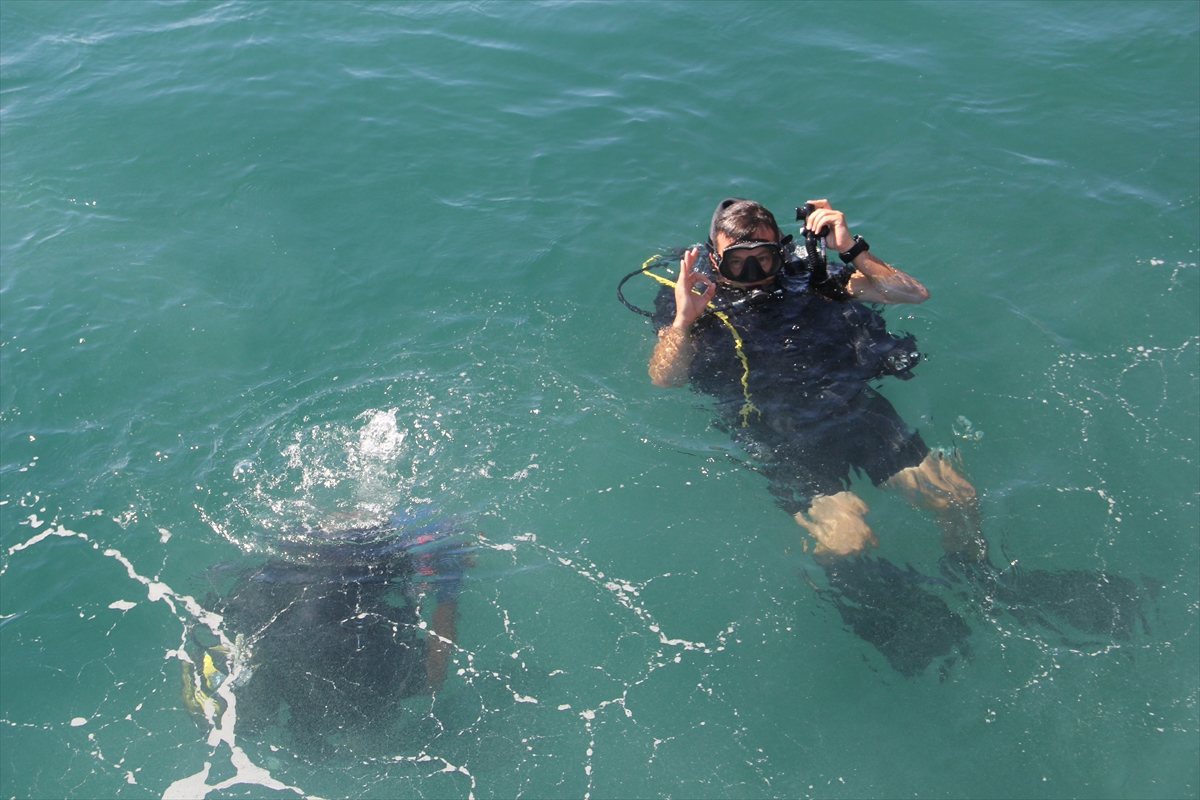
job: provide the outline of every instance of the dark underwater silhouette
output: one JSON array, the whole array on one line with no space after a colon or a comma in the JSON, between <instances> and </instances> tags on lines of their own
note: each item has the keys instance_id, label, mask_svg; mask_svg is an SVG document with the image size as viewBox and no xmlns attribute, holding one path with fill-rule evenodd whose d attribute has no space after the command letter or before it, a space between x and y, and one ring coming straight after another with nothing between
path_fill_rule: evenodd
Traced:
<instances>
[{"instance_id":1,"label":"dark underwater silhouette","mask_svg":"<svg viewBox=\"0 0 1200 800\"><path fill-rule=\"evenodd\" d=\"M1002 572L990 564L971 564L945 557L942 562L944 575L959 576L971 585L987 611L993 615L1007 613L1022 625L1038 625L1063 635L1073 632L1124 642L1132 640L1140 630L1148 635L1149 628L1144 611L1144 594L1132 580L1112 573L1077 570L1048 571L1024 569L1016 566Z\"/></svg>"},{"instance_id":2,"label":"dark underwater silhouette","mask_svg":"<svg viewBox=\"0 0 1200 800\"><path fill-rule=\"evenodd\" d=\"M948 584L943 580L922 575L911 568L903 571L885 559L862 556L824 564L829 589L821 591L838 611L844 621L858 636L874 645L894 669L906 676L920 674L936 659L969 655L968 637L972 632L966 622L938 595L921 587L930 584Z\"/></svg>"},{"instance_id":3,"label":"dark underwater silhouette","mask_svg":"<svg viewBox=\"0 0 1200 800\"><path fill-rule=\"evenodd\" d=\"M274 726L286 730L293 748L310 753L326 751L334 739L369 733L397 717L401 700L434 691L440 684L454 627L455 593L469 559L469 546L454 524L436 523L400 530L401 519L395 517L389 524L329 532L314 530L292 531L277 548L282 555L241 573L232 589L214 602L228 632L238 636L240 656L248 665L235 688L239 732L258 734ZM444 629L432 641L418 604L434 601L434 626Z\"/></svg>"},{"instance_id":4,"label":"dark underwater silhouette","mask_svg":"<svg viewBox=\"0 0 1200 800\"><path fill-rule=\"evenodd\" d=\"M1061 636L1066 644L1078 644L1071 638L1080 635L1125 643L1150 630L1144 612L1145 595L1132 580L1118 575L1082 570L1045 571L1011 568L1003 572L989 563L973 562L948 555L941 560L942 577L923 575L910 566L903 570L884 558L864 556L822 562L829 588L817 588L818 594L828 599L855 634L872 644L896 671L907 677L920 674L937 661L943 676L958 657L970 657L970 625L932 588L955 589L959 598L976 603L982 612L995 618L1006 613L1021 626L1040 626Z\"/></svg>"}]
</instances>

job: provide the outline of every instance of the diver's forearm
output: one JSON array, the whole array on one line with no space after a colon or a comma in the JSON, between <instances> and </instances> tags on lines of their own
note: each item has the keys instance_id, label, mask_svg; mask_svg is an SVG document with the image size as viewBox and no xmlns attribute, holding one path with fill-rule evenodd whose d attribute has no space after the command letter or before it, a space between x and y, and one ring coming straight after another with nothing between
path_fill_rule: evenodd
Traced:
<instances>
[{"instance_id":1,"label":"diver's forearm","mask_svg":"<svg viewBox=\"0 0 1200 800\"><path fill-rule=\"evenodd\" d=\"M431 628L427 644L425 664L426 678L425 693L430 694L441 688L445 675L451 648L456 638L456 618L457 614L456 601L451 599L437 603L433 612Z\"/></svg>"},{"instance_id":2,"label":"diver's forearm","mask_svg":"<svg viewBox=\"0 0 1200 800\"><path fill-rule=\"evenodd\" d=\"M868 251L864 251L856 257L852 263L856 271L847 284L848 290L854 298L862 301L889 304L912 303L920 303L928 298L929 293L921 283L911 276L882 261Z\"/></svg>"},{"instance_id":3,"label":"diver's forearm","mask_svg":"<svg viewBox=\"0 0 1200 800\"><path fill-rule=\"evenodd\" d=\"M659 330L657 341L650 359L648 371L652 381L655 385L666 388L684 385L686 381L691 361L695 351L695 346L690 333L690 326L670 325Z\"/></svg>"}]
</instances>

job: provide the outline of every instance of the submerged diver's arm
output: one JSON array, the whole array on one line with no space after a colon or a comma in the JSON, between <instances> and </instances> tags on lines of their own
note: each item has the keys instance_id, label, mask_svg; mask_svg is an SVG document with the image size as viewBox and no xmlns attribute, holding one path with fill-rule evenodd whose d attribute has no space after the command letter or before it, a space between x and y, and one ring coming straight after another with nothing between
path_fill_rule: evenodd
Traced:
<instances>
[{"instance_id":1,"label":"submerged diver's arm","mask_svg":"<svg viewBox=\"0 0 1200 800\"><path fill-rule=\"evenodd\" d=\"M433 612L425 658L425 671L426 675L425 694L431 694L441 688L445 675L451 649L456 639L456 624L457 608L456 599L452 597L447 599L440 599Z\"/></svg>"},{"instance_id":2,"label":"submerged diver's arm","mask_svg":"<svg viewBox=\"0 0 1200 800\"><path fill-rule=\"evenodd\" d=\"M689 368L695 349L689 330L671 325L658 330L658 339L651 356L648 369L651 380L656 386L666 388L680 386L686 382Z\"/></svg>"},{"instance_id":3,"label":"submerged diver's arm","mask_svg":"<svg viewBox=\"0 0 1200 800\"><path fill-rule=\"evenodd\" d=\"M855 299L865 302L886 304L921 303L930 295L920 282L876 257L868 251L863 251L856 256L851 263L855 270L846 286L847 290ZM849 230L843 213L832 209L826 199L808 200L815 208L806 219L805 227L811 230L819 230L828 224L830 232L826 237L826 246L840 253L848 251L856 244Z\"/></svg>"},{"instance_id":4,"label":"submerged diver's arm","mask_svg":"<svg viewBox=\"0 0 1200 800\"><path fill-rule=\"evenodd\" d=\"M684 255L675 289L676 315L673 324L658 330L658 339L650 359L648 371L653 383L663 388L683 385L687 381L688 369L695 351L695 344L692 340L690 330L693 323L701 315L716 291L715 285L700 274L691 271L700 250L693 248ZM697 294L696 289L702 289L702 293Z\"/></svg>"}]
</instances>

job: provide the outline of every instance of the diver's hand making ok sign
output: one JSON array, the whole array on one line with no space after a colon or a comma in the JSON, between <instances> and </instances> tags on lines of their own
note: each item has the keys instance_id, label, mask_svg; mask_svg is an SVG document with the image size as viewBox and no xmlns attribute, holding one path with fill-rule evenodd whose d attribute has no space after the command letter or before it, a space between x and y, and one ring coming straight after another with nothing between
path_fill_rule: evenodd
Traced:
<instances>
[{"instance_id":1,"label":"diver's hand making ok sign","mask_svg":"<svg viewBox=\"0 0 1200 800\"><path fill-rule=\"evenodd\" d=\"M685 330L690 327L703 312L715 294L716 286L711 278L703 274L691 271L701 250L697 247L687 251L682 258L678 277L675 288L676 313L673 326Z\"/></svg>"}]
</instances>

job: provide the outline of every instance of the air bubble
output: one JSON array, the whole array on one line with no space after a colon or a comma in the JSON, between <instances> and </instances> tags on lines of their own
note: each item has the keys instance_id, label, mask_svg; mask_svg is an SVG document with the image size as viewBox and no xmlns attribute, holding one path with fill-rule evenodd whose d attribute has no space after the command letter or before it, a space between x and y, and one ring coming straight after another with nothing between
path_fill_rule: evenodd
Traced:
<instances>
[{"instance_id":1,"label":"air bubble","mask_svg":"<svg viewBox=\"0 0 1200 800\"><path fill-rule=\"evenodd\" d=\"M984 434L982 430L976 430L973 423L969 419L964 416L960 415L955 420L952 426L952 432L957 437L969 440L978 441L982 439Z\"/></svg>"}]
</instances>

